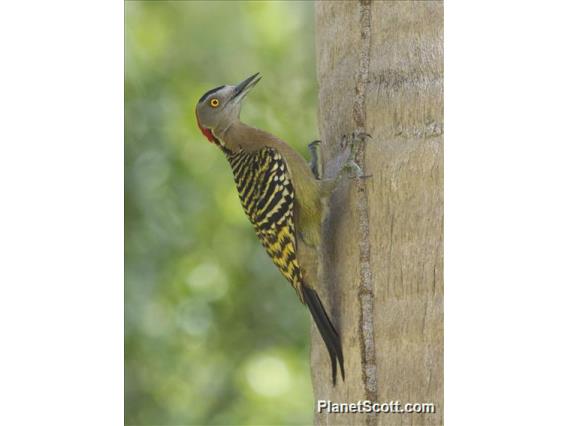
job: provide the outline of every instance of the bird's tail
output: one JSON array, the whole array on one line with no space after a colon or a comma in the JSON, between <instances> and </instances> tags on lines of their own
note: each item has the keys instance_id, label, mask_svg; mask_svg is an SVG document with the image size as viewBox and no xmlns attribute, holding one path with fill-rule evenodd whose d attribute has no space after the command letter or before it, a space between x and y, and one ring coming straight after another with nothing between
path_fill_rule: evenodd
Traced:
<instances>
[{"instance_id":1,"label":"bird's tail","mask_svg":"<svg viewBox=\"0 0 568 426\"><path fill-rule=\"evenodd\" d=\"M316 291L310 288L305 285L301 285L301 290L304 302L306 303L329 353L331 363L333 384L335 387L337 372L337 363L339 363L342 379L345 380L344 363L341 342L340 338L335 328L330 320L324 307Z\"/></svg>"}]
</instances>

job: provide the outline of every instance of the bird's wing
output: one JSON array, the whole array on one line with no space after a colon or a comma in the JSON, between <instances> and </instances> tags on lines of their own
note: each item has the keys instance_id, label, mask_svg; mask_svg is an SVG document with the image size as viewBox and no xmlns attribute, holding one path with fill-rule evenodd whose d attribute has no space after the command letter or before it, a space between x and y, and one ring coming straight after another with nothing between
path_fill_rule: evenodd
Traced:
<instances>
[{"instance_id":1,"label":"bird's wing","mask_svg":"<svg viewBox=\"0 0 568 426\"><path fill-rule=\"evenodd\" d=\"M294 211L295 193L285 160L275 148L267 147L251 152L240 151L226 155L232 168L240 199L244 209L255 229L257 235L272 260L295 289L302 303L307 305L330 355L333 385L335 385L337 372L337 363L339 363L341 374L344 380L343 356L340 338L327 313L317 293L303 282L302 275L297 257L297 247L294 220Z\"/></svg>"},{"instance_id":2,"label":"bird's wing","mask_svg":"<svg viewBox=\"0 0 568 426\"><path fill-rule=\"evenodd\" d=\"M257 235L268 254L275 264L296 290L303 303L304 301L300 288L302 281L302 276L297 257L297 250L294 221L294 211L295 193L285 160L275 148L266 147L257 151L251 152L240 151L227 156L231 165L242 206L253 225Z\"/></svg>"}]
</instances>

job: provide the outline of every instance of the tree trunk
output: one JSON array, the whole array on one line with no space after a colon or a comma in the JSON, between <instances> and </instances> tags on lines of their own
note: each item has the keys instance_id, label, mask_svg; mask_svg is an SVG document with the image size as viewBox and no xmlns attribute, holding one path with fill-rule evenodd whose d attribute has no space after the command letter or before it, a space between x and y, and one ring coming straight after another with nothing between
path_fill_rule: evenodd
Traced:
<instances>
[{"instance_id":1,"label":"tree trunk","mask_svg":"<svg viewBox=\"0 0 568 426\"><path fill-rule=\"evenodd\" d=\"M316 409L315 424L443 424L443 288L442 273L443 251L443 3L435 1L402 2L322 1L316 3L316 34L319 93L319 118L325 174L328 178L336 174L345 155L340 146L341 136L355 132L368 132L373 138L358 148L357 160L369 178L344 182L331 199L330 217L324 225L323 254L327 292L323 298L341 335L344 348L346 380L333 387L330 379L327 353L316 330L312 332L312 369ZM354 403L364 399L374 402L435 403L435 414L334 414L317 411L317 400Z\"/></svg>"}]
</instances>

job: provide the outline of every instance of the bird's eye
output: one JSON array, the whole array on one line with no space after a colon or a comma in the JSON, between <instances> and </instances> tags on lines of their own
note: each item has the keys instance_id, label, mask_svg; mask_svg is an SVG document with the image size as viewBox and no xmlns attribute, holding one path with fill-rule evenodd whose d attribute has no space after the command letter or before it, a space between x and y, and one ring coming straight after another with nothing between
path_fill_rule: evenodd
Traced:
<instances>
[{"instance_id":1,"label":"bird's eye","mask_svg":"<svg viewBox=\"0 0 568 426\"><path fill-rule=\"evenodd\" d=\"M218 107L220 102L219 101L217 98L214 98L210 100L210 103L211 107L215 108Z\"/></svg>"}]
</instances>

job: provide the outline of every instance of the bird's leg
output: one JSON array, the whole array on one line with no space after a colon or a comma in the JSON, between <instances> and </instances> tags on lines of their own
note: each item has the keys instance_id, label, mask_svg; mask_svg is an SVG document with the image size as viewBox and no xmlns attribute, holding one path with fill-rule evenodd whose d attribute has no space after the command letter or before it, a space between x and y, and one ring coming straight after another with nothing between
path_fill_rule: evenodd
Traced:
<instances>
[{"instance_id":1,"label":"bird's leg","mask_svg":"<svg viewBox=\"0 0 568 426\"><path fill-rule=\"evenodd\" d=\"M337 174L335 178L329 179L325 179L321 178L323 169L321 162L321 152L320 141L314 141L309 146L312 157L310 165L316 178L321 180L321 186L323 195L328 196L334 191L346 174L351 175L353 178L364 179L371 176L364 175L362 170L355 160L358 146L371 137L368 133L362 132L354 132L349 135L343 135L341 140L340 147L342 151L349 147L349 156Z\"/></svg>"},{"instance_id":2,"label":"bird's leg","mask_svg":"<svg viewBox=\"0 0 568 426\"><path fill-rule=\"evenodd\" d=\"M315 140L308 145L311 156L310 167L314 176L317 180L321 180L323 176L323 162L321 152L321 140Z\"/></svg>"}]
</instances>

